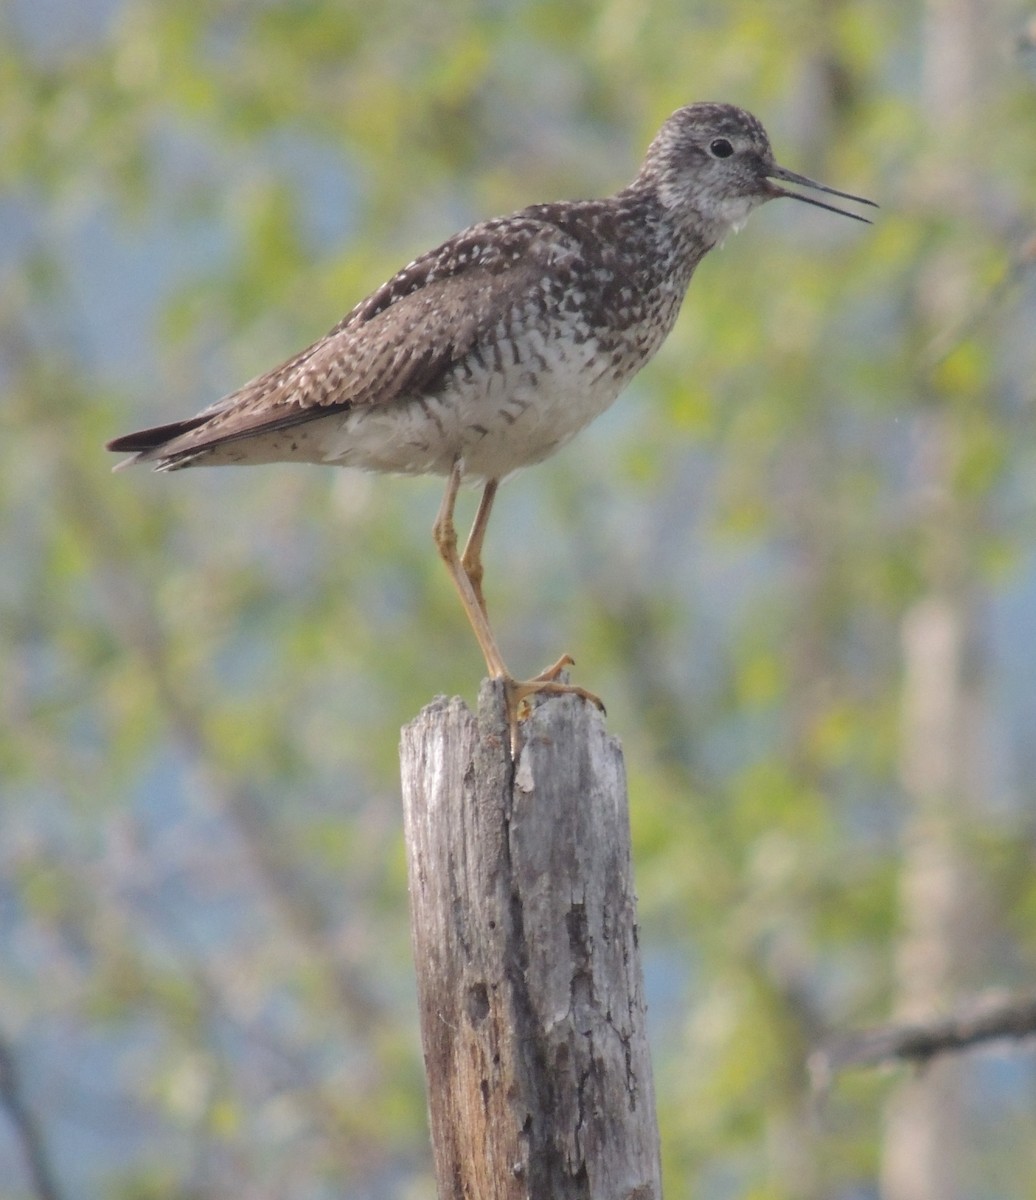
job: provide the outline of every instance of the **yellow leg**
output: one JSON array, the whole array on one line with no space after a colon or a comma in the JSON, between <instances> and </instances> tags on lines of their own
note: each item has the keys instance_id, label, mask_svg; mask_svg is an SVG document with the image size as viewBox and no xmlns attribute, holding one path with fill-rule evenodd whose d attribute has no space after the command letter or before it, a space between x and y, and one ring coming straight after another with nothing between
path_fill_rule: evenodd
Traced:
<instances>
[{"instance_id":1,"label":"yellow leg","mask_svg":"<svg viewBox=\"0 0 1036 1200\"><path fill-rule=\"evenodd\" d=\"M488 619L488 612L482 589L482 584L484 573L481 555L490 516L499 486L499 481L494 479L486 483L461 559L462 566L470 582L479 606ZM554 665L534 677L534 682L556 682L563 669L575 664L571 655L563 654Z\"/></svg>"},{"instance_id":2,"label":"yellow leg","mask_svg":"<svg viewBox=\"0 0 1036 1200\"><path fill-rule=\"evenodd\" d=\"M436 545L451 577L484 657L488 671L493 678L509 678L509 674L504 664L490 627L483 605L480 601L481 586L477 592L458 553L456 532L453 519L456 500L462 477L459 460L452 469L433 530Z\"/></svg>"},{"instance_id":3,"label":"yellow leg","mask_svg":"<svg viewBox=\"0 0 1036 1200\"><path fill-rule=\"evenodd\" d=\"M487 616L487 610L482 590L483 570L481 554L488 522L499 485L499 480L489 480L485 485L471 530L461 558L462 565L481 609Z\"/></svg>"},{"instance_id":4,"label":"yellow leg","mask_svg":"<svg viewBox=\"0 0 1036 1200\"><path fill-rule=\"evenodd\" d=\"M489 623L482 588L481 551L498 484L494 479L486 484L463 555L458 554L454 515L455 504L462 478L461 464L458 460L452 469L433 530L436 545L453 582L484 657L490 676L504 682L511 738L512 752L517 752L519 709L523 701L535 694L575 694L604 710L604 705L597 696L583 688L558 681L557 677L573 660L565 654L551 668L532 679L522 682L516 681L505 666Z\"/></svg>"}]
</instances>

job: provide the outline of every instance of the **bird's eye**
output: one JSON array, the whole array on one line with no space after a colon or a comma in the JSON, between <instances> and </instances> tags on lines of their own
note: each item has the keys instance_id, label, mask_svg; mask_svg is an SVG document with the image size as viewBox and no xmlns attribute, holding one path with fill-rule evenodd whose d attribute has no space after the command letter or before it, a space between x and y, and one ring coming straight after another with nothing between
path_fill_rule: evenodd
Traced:
<instances>
[{"instance_id":1,"label":"bird's eye","mask_svg":"<svg viewBox=\"0 0 1036 1200\"><path fill-rule=\"evenodd\" d=\"M709 148L712 155L718 158L727 158L733 154L733 147L730 141L724 138L716 138L710 144Z\"/></svg>"}]
</instances>

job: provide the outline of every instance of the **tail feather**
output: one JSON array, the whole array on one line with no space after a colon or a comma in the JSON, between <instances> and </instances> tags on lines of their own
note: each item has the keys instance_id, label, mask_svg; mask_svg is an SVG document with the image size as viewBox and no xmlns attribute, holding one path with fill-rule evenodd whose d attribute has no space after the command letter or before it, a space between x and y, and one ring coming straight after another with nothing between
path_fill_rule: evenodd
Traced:
<instances>
[{"instance_id":1,"label":"tail feather","mask_svg":"<svg viewBox=\"0 0 1036 1200\"><path fill-rule=\"evenodd\" d=\"M159 460L163 457L162 451L174 440L206 423L211 417L206 415L136 431L113 439L106 443L105 449L117 453L125 453L133 456L116 465L113 469L117 471L138 463Z\"/></svg>"},{"instance_id":2,"label":"tail feather","mask_svg":"<svg viewBox=\"0 0 1036 1200\"><path fill-rule=\"evenodd\" d=\"M174 439L197 428L211 418L209 414L145 429L120 436L106 443L106 449L118 453L134 453L143 454L159 450Z\"/></svg>"}]
</instances>

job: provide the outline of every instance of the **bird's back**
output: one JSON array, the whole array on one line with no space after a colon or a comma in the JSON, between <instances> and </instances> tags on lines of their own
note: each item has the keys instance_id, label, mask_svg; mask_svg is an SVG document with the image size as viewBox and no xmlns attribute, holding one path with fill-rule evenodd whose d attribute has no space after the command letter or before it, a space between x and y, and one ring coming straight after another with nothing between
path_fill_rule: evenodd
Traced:
<instances>
[{"instance_id":1,"label":"bird's back","mask_svg":"<svg viewBox=\"0 0 1036 1200\"><path fill-rule=\"evenodd\" d=\"M352 310L328 335L188 421L124 437L111 445L164 468L280 461L326 462L384 471L445 473L459 454L473 477L496 478L548 456L612 403L631 376L650 358L671 327L698 257L671 246L662 211L648 197L629 190L606 200L534 205L513 215L472 226L406 266Z\"/></svg>"}]
</instances>

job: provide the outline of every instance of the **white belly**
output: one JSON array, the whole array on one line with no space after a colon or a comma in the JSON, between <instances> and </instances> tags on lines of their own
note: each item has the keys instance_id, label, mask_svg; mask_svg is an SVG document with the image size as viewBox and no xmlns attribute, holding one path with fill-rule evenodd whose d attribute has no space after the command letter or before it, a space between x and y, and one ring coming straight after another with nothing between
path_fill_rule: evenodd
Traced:
<instances>
[{"instance_id":1,"label":"white belly","mask_svg":"<svg viewBox=\"0 0 1036 1200\"><path fill-rule=\"evenodd\" d=\"M552 347L550 367L534 370L523 364L454 379L443 393L363 408L313 423L312 434L324 462L383 472L448 474L457 458L463 459L466 477L495 480L550 456L614 402L629 376L617 372L608 357L602 364L593 338L579 344Z\"/></svg>"}]
</instances>

